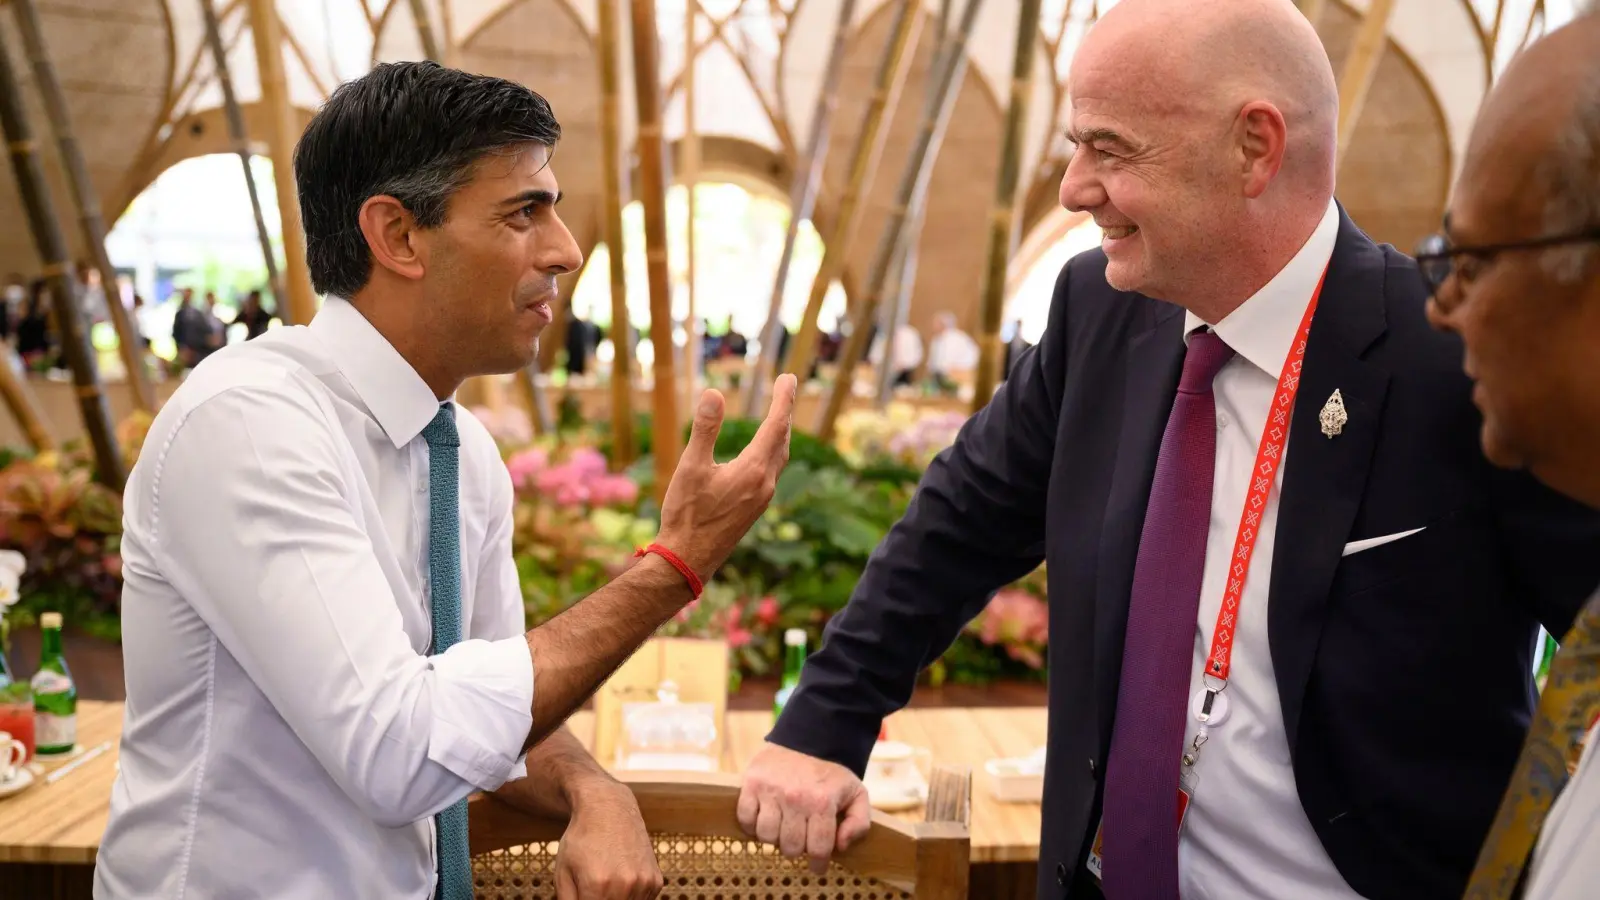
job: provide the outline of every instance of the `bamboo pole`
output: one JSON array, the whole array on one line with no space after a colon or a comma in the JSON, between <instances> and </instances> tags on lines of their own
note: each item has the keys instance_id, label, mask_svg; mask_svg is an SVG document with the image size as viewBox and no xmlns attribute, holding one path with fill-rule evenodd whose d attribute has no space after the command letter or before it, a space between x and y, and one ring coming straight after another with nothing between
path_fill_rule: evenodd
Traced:
<instances>
[{"instance_id":1,"label":"bamboo pole","mask_svg":"<svg viewBox=\"0 0 1600 900\"><path fill-rule=\"evenodd\" d=\"M654 356L653 417L653 447L657 499L663 497L681 452L680 420L678 416L666 218L666 165L661 116L661 89L659 71L659 39L655 0L631 0L635 87L638 120L639 194L643 207L651 317L650 330Z\"/></svg>"},{"instance_id":2,"label":"bamboo pole","mask_svg":"<svg viewBox=\"0 0 1600 900\"><path fill-rule=\"evenodd\" d=\"M213 0L199 0L204 17L208 43L224 101L224 109L230 134L241 164L263 257L275 303L275 313L287 322L288 299L264 217L262 204L251 164L253 154L250 146L243 115L236 96Z\"/></svg>"},{"instance_id":3,"label":"bamboo pole","mask_svg":"<svg viewBox=\"0 0 1600 900\"><path fill-rule=\"evenodd\" d=\"M884 409L892 399L897 374L892 363L895 336L908 319L910 305L914 292L922 230L925 219L925 195L916 197L906 226L902 232L891 269L891 282L884 296L888 297L879 331L884 339L884 353L878 373L877 408ZM931 73L940 71L949 49L949 25L953 10L953 0L942 0L936 21L938 38L930 69ZM935 102L936 79L929 77L924 102L927 106Z\"/></svg>"},{"instance_id":4,"label":"bamboo pole","mask_svg":"<svg viewBox=\"0 0 1600 900\"><path fill-rule=\"evenodd\" d=\"M120 493L124 485L125 473L122 459L118 451L107 400L99 378L95 356L76 297L64 239L49 194L37 145L28 123L19 83L12 68L9 45L0 39L0 130L5 136L17 184L42 265L41 271L49 286L63 351L74 378L76 392L96 462L96 475L101 482Z\"/></svg>"},{"instance_id":5,"label":"bamboo pole","mask_svg":"<svg viewBox=\"0 0 1600 900\"><path fill-rule=\"evenodd\" d=\"M979 363L972 406L974 414L987 404L1000 380L1004 357L1000 331L1009 263L1015 251L1019 237L1016 206L1024 148L1024 134L1032 93L1035 53L1039 37L1040 0L1021 0L1010 97L993 209L991 214L986 286L980 304Z\"/></svg>"},{"instance_id":6,"label":"bamboo pole","mask_svg":"<svg viewBox=\"0 0 1600 900\"><path fill-rule=\"evenodd\" d=\"M821 185L837 107L848 38L857 0L841 0L833 43L829 54L822 86L813 112L810 135L802 164L796 167L789 200L791 214L778 264L766 320L759 336L760 354L744 389L743 416L752 418L757 415L768 383L774 378L783 331L781 309L798 234L800 223L812 217L816 198Z\"/></svg>"},{"instance_id":7,"label":"bamboo pole","mask_svg":"<svg viewBox=\"0 0 1600 900\"><path fill-rule=\"evenodd\" d=\"M1297 7L1314 27L1319 24L1326 6L1326 0L1296 0Z\"/></svg>"},{"instance_id":8,"label":"bamboo pole","mask_svg":"<svg viewBox=\"0 0 1600 900\"><path fill-rule=\"evenodd\" d=\"M871 174L876 168L887 138L886 113L894 109L914 58L913 48L922 23L918 8L919 0L904 0L897 11L890 38L880 62L875 86L853 154L850 173L833 228L824 245L824 254L810 292L801 323L784 362L783 371L795 374L801 385L805 384L814 360L819 339L818 318L828 289L843 267L860 225L860 200L870 185Z\"/></svg>"},{"instance_id":9,"label":"bamboo pole","mask_svg":"<svg viewBox=\"0 0 1600 900\"><path fill-rule=\"evenodd\" d=\"M442 62L439 47L433 31L431 18L426 7L425 0L410 0L410 8L418 33L424 54L427 60L438 62Z\"/></svg>"},{"instance_id":10,"label":"bamboo pole","mask_svg":"<svg viewBox=\"0 0 1600 900\"><path fill-rule=\"evenodd\" d=\"M21 427L31 446L37 453L55 449L55 441L45 425L39 411L40 405L23 371L24 365L9 342L0 341L0 394L14 418Z\"/></svg>"},{"instance_id":11,"label":"bamboo pole","mask_svg":"<svg viewBox=\"0 0 1600 900\"><path fill-rule=\"evenodd\" d=\"M439 6L443 43L442 51L443 55L442 60L443 64L451 68L459 68L459 53L456 44L452 4L452 0L441 0Z\"/></svg>"},{"instance_id":12,"label":"bamboo pole","mask_svg":"<svg viewBox=\"0 0 1600 900\"><path fill-rule=\"evenodd\" d=\"M306 259L305 242L293 172L293 148L300 132L288 99L282 54L281 26L273 0L247 0L259 72L262 101L268 113L268 143L273 166L285 259L286 302L277 310L284 324L308 324L317 310Z\"/></svg>"},{"instance_id":13,"label":"bamboo pole","mask_svg":"<svg viewBox=\"0 0 1600 900\"><path fill-rule=\"evenodd\" d=\"M685 0L685 65L683 82L685 121L680 177L686 191L686 265L687 305L685 358L688 372L683 380L685 394L680 413L692 417L700 383L704 335L699 323L696 284L696 238L695 229L697 205L696 190L701 164L701 147L696 125L695 74L697 57L695 53L695 31L699 6L698 0Z\"/></svg>"},{"instance_id":14,"label":"bamboo pole","mask_svg":"<svg viewBox=\"0 0 1600 900\"><path fill-rule=\"evenodd\" d=\"M556 428L553 414L546 393L537 378L537 374L533 365L520 369L514 376L518 390L528 410L535 435L552 434Z\"/></svg>"},{"instance_id":15,"label":"bamboo pole","mask_svg":"<svg viewBox=\"0 0 1600 900\"><path fill-rule=\"evenodd\" d=\"M35 79L51 129L57 141L59 155L78 214L84 244L100 277L108 314L118 337L119 349L134 408L153 413L156 403L146 368L143 344L134 330L130 314L122 303L115 270L105 248L106 227L100 203L73 128L65 96L56 75L33 0L13 0L12 4L25 51L30 59Z\"/></svg>"},{"instance_id":16,"label":"bamboo pole","mask_svg":"<svg viewBox=\"0 0 1600 900\"><path fill-rule=\"evenodd\" d=\"M1338 120L1337 160L1342 161L1354 134L1387 43L1387 27L1396 0L1372 0L1355 36L1338 82L1340 102Z\"/></svg>"},{"instance_id":17,"label":"bamboo pole","mask_svg":"<svg viewBox=\"0 0 1600 900\"><path fill-rule=\"evenodd\" d=\"M938 80L937 102L928 104L924 111L920 131L898 189L897 198L880 237L864 295L853 316L851 332L841 353L836 375L818 422L817 435L822 440L831 441L837 418L853 393L853 372L864 356L892 261L908 211L926 191L937 155L935 151L945 131L954 108L968 63L967 45L984 0L967 0L956 34L951 37L947 56L940 71L933 74Z\"/></svg>"},{"instance_id":18,"label":"bamboo pole","mask_svg":"<svg viewBox=\"0 0 1600 900\"><path fill-rule=\"evenodd\" d=\"M598 48L602 101L601 142L603 183L603 233L608 249L612 319L611 333L613 349L611 384L612 467L619 471L633 462L637 452L634 430L632 383L635 352L627 301L621 208L623 163L620 135L621 110L618 59L621 51L618 21L618 4L623 0L598 0Z\"/></svg>"}]
</instances>

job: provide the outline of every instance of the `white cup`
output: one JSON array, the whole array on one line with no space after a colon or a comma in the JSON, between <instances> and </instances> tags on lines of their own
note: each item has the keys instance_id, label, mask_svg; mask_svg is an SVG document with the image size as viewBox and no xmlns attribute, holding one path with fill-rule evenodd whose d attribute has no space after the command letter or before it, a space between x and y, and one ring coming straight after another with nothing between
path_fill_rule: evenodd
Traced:
<instances>
[{"instance_id":1,"label":"white cup","mask_svg":"<svg viewBox=\"0 0 1600 900\"><path fill-rule=\"evenodd\" d=\"M13 778L20 763L25 759L27 751L25 745L19 740L13 739L11 733L0 731L0 763L0 782L8 782Z\"/></svg>"},{"instance_id":2,"label":"white cup","mask_svg":"<svg viewBox=\"0 0 1600 900\"><path fill-rule=\"evenodd\" d=\"M914 780L922 766L931 762L931 751L896 741L882 741L875 744L867 765L865 781L889 785L902 785Z\"/></svg>"}]
</instances>

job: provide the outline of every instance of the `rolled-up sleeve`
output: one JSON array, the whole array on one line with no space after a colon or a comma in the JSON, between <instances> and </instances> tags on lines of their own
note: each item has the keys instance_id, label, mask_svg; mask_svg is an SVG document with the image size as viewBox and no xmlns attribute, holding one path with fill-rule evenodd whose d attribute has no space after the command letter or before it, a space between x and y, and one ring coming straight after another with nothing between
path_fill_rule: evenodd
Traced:
<instances>
[{"instance_id":1,"label":"rolled-up sleeve","mask_svg":"<svg viewBox=\"0 0 1600 900\"><path fill-rule=\"evenodd\" d=\"M523 648L524 657L532 659L526 647L527 622L520 581L513 554L514 491L510 476L488 432L468 434L466 429L478 427L474 421L463 428L463 445L482 457L480 469L490 480L486 494L490 499L490 509L474 594L472 635L500 643L509 643ZM533 693L535 688L535 671L530 664L517 671L526 679L517 683L517 699L525 718L519 724L518 743L523 742L532 727L531 714ZM527 777L525 759L519 757L505 781Z\"/></svg>"},{"instance_id":2,"label":"rolled-up sleeve","mask_svg":"<svg viewBox=\"0 0 1600 900\"><path fill-rule=\"evenodd\" d=\"M530 653L520 635L499 640L467 640L430 659L411 648L391 586L378 561L369 530L383 525L362 520L362 478L356 458L344 448L335 415L302 386L287 378L281 382L232 387L192 405L173 425L152 431L142 464L152 464L148 533L154 536L153 554L168 581L179 591L340 788L375 822L391 828L422 819L478 789L494 790L515 773L530 724L533 675Z\"/></svg>"}]
</instances>

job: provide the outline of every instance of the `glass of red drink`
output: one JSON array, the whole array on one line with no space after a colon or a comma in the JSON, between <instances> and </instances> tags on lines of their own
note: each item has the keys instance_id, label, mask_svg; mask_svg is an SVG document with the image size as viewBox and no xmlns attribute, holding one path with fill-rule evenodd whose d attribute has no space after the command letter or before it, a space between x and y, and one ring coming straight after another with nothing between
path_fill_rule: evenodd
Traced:
<instances>
[{"instance_id":1,"label":"glass of red drink","mask_svg":"<svg viewBox=\"0 0 1600 900\"><path fill-rule=\"evenodd\" d=\"M35 743L35 721L32 695L26 684L13 684L0 689L0 732L9 733L13 739L21 742L27 750L23 762L31 761L34 755Z\"/></svg>"}]
</instances>

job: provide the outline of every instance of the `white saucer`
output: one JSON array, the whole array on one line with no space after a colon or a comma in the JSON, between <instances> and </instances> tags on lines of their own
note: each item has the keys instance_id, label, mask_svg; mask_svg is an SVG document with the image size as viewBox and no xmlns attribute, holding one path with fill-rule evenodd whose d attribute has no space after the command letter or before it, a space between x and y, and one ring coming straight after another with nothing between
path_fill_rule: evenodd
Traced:
<instances>
[{"instance_id":1,"label":"white saucer","mask_svg":"<svg viewBox=\"0 0 1600 900\"><path fill-rule=\"evenodd\" d=\"M924 804L928 794L928 786L920 777L913 781L887 782L873 780L865 782L871 806L876 809L888 812L895 812L913 809Z\"/></svg>"},{"instance_id":2,"label":"white saucer","mask_svg":"<svg viewBox=\"0 0 1600 900\"><path fill-rule=\"evenodd\" d=\"M22 791L32 784L35 775L27 765L16 767L10 780L6 781L0 781L0 798L8 797Z\"/></svg>"}]
</instances>

